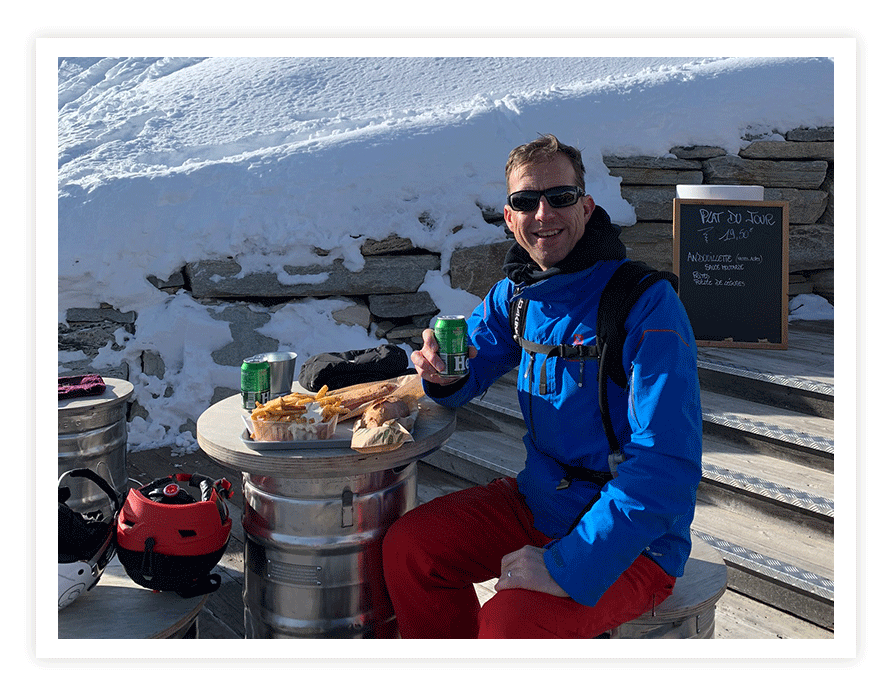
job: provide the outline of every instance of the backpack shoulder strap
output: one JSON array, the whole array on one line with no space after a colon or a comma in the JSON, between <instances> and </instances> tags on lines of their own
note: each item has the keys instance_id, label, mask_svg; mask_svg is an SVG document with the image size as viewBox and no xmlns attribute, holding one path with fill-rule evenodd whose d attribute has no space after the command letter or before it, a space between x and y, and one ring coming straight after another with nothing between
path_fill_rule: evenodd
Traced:
<instances>
[{"instance_id":1,"label":"backpack shoulder strap","mask_svg":"<svg viewBox=\"0 0 881 684\"><path fill-rule=\"evenodd\" d=\"M515 296L511 301L509 305L509 323L511 328L512 336L518 343L522 340L525 326L525 319L529 301L525 297Z\"/></svg>"},{"instance_id":2,"label":"backpack shoulder strap","mask_svg":"<svg viewBox=\"0 0 881 684\"><path fill-rule=\"evenodd\" d=\"M597 328L597 346L601 355L606 348L607 360L607 371L611 379L622 388L627 386L626 372L623 366L622 354L626 335L625 322L632 307L649 287L660 280L667 279L678 291L678 279L674 273L656 270L643 262L627 261L619 266L603 290L598 307Z\"/></svg>"}]
</instances>

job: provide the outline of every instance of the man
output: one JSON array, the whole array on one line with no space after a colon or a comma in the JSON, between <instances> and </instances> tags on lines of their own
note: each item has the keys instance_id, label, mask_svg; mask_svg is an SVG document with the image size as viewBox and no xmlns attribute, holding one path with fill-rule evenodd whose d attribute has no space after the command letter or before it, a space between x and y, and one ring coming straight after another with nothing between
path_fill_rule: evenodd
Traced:
<instances>
[{"instance_id":1,"label":"man","mask_svg":"<svg viewBox=\"0 0 881 684\"><path fill-rule=\"evenodd\" d=\"M445 378L432 331L423 331L424 346L411 357L429 398L445 406L458 407L484 392L495 380L519 364L518 394L527 429L525 468L516 476L440 497L405 514L388 530L383 549L386 581L403 638L591 638L640 615L666 599L690 554L690 529L701 472L701 416L694 336L675 290L665 280L650 286L630 311L623 357L629 380L626 390L610 383L608 405L624 458L614 478L597 398L597 360L588 358L570 359L525 353L513 338L509 319L510 301L521 296L529 300L523 338L542 345L594 344L599 293L626 255L617 228L584 190L584 168L579 151L548 135L512 151L506 169L508 200L503 216L515 239L504 264L507 278L497 283L469 318L470 372L464 379ZM481 608L472 584L499 576L496 594Z\"/></svg>"}]
</instances>

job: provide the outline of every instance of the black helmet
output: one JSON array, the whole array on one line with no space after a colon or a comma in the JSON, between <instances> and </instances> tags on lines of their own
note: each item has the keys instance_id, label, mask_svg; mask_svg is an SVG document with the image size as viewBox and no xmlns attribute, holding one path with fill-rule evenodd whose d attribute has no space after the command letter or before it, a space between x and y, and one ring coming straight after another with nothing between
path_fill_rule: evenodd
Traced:
<instances>
[{"instance_id":1,"label":"black helmet","mask_svg":"<svg viewBox=\"0 0 881 684\"><path fill-rule=\"evenodd\" d=\"M209 574L222 557L228 543L232 524L225 501L231 494L231 484L225 479L214 481L204 475L176 474L155 481L139 489L130 489L118 518L117 529L117 553L129 577L142 586L159 591L173 591L188 597L212 592L220 586L220 575ZM179 485L180 481L199 491L199 500Z\"/></svg>"},{"instance_id":2,"label":"black helmet","mask_svg":"<svg viewBox=\"0 0 881 684\"><path fill-rule=\"evenodd\" d=\"M119 499L115 491L100 475L86 468L69 470L61 475L58 482L58 608L62 609L72 603L83 593L89 590L97 583L116 550L116 530L117 518L120 508ZM106 494L112 505L112 515L109 519L100 511L84 514L72 510L67 503L71 493L69 488L61 484L66 477L79 477L91 480Z\"/></svg>"}]
</instances>

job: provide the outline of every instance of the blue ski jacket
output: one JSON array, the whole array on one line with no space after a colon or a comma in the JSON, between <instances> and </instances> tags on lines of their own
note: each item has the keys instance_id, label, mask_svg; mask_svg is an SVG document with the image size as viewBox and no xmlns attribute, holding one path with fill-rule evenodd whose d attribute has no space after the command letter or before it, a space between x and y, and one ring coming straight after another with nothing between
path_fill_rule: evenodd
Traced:
<instances>
[{"instance_id":1,"label":"blue ski jacket","mask_svg":"<svg viewBox=\"0 0 881 684\"><path fill-rule=\"evenodd\" d=\"M527 429L524 439L528 458L517 478L518 487L533 514L536 528L555 540L547 545L543 560L552 577L575 601L591 607L640 554L646 554L671 576L681 576L691 548L690 531L701 473L702 423L694 337L688 318L674 289L664 280L652 285L634 305L626 321L627 336L623 350L624 369L629 369L627 389L608 382L608 401L614 428L626 460L617 467L617 477L602 485L578 477L578 468L609 473L609 446L602 423L597 386L598 362L594 359L547 358L547 392L539 393L539 370L546 357L538 353L533 363L512 338L508 305L515 295L529 298L524 337L539 344L594 344L599 294L622 260L598 260L586 269L554 275L525 285L519 293L509 278L497 283L468 319L470 342L478 349L468 376L457 384L445 387L424 383L427 396L448 407L459 407L487 390L492 383L519 364L518 397ZM585 513L585 508L600 490L600 497ZM572 481L567 487L557 488L565 477Z\"/></svg>"}]
</instances>

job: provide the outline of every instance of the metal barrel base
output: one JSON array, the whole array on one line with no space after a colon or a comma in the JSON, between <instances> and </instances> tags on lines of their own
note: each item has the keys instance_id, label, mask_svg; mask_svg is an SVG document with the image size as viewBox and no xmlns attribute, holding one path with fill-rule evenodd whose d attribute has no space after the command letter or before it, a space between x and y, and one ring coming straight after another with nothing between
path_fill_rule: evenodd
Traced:
<instances>
[{"instance_id":1,"label":"metal barrel base","mask_svg":"<svg viewBox=\"0 0 881 684\"><path fill-rule=\"evenodd\" d=\"M382 537L394 521L416 505L416 462L399 467L353 476L294 479L243 474L243 527L246 533L244 606L245 638L395 638L398 631L393 609L385 587L382 565Z\"/></svg>"},{"instance_id":2,"label":"metal barrel base","mask_svg":"<svg viewBox=\"0 0 881 684\"><path fill-rule=\"evenodd\" d=\"M127 456L127 403L133 392L133 385L127 381L111 378L103 378L106 385L105 393L97 396L67 399L59 402L58 417L58 475L76 468L87 468L104 478L122 499L128 491ZM107 516L112 515L112 508L102 490L95 484L83 478L68 478L64 484L70 488L71 495L66 504L73 510L82 513L100 510Z\"/></svg>"}]
</instances>

